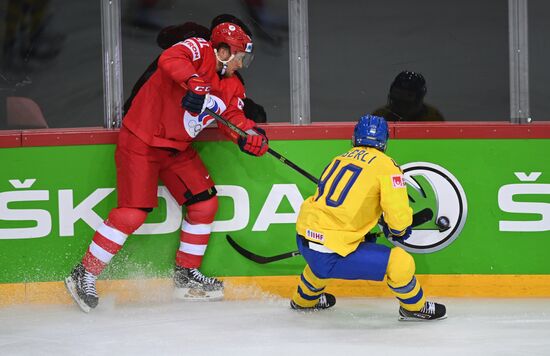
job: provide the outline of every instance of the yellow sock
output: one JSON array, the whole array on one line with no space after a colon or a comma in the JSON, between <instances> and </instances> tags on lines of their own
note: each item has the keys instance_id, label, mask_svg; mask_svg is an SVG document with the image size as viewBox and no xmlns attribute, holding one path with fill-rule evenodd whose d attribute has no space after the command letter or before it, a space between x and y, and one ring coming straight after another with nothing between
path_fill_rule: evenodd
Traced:
<instances>
[{"instance_id":1,"label":"yellow sock","mask_svg":"<svg viewBox=\"0 0 550 356\"><path fill-rule=\"evenodd\" d=\"M421 310L425 303L425 297L422 289L420 285L414 276L413 277L410 282L405 285L399 287L397 286L392 286L388 283L392 292L397 298L401 306L405 309L411 311L416 311Z\"/></svg>"},{"instance_id":2,"label":"yellow sock","mask_svg":"<svg viewBox=\"0 0 550 356\"><path fill-rule=\"evenodd\" d=\"M316 305L318 301L320 296L323 292L326 285L326 279L321 279L315 276L307 264L305 268L300 277L300 281L298 285L297 289L294 293L292 299L298 306L305 307L312 307Z\"/></svg>"},{"instance_id":3,"label":"yellow sock","mask_svg":"<svg viewBox=\"0 0 550 356\"><path fill-rule=\"evenodd\" d=\"M415 265L414 260L411 255L401 248L397 247L392 249L389 260L386 275L387 273L387 282L392 292L397 298L400 304L404 309L412 311L418 311L425 305L425 297L421 287L414 275L415 271Z\"/></svg>"}]
</instances>

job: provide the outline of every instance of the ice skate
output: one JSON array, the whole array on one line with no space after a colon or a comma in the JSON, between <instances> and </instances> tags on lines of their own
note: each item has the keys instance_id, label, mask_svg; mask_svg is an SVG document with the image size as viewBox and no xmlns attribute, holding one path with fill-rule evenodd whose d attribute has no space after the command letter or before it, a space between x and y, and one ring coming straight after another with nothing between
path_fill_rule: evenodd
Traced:
<instances>
[{"instance_id":1,"label":"ice skate","mask_svg":"<svg viewBox=\"0 0 550 356\"><path fill-rule=\"evenodd\" d=\"M336 304L336 299L334 295L327 293L322 293L320 296L318 303L312 307L302 307L297 304L292 300L290 301L290 305L292 309L302 311L317 311L326 309L330 308Z\"/></svg>"},{"instance_id":2,"label":"ice skate","mask_svg":"<svg viewBox=\"0 0 550 356\"><path fill-rule=\"evenodd\" d=\"M73 299L81 309L83 311L87 313L98 305L98 297L96 289L96 276L86 270L82 264L78 264L67 278L65 278L65 286Z\"/></svg>"},{"instance_id":3,"label":"ice skate","mask_svg":"<svg viewBox=\"0 0 550 356\"><path fill-rule=\"evenodd\" d=\"M197 268L185 268L178 266L176 266L173 278L175 285L175 298L190 301L213 301L222 300L224 295L224 289L223 282L215 278L204 276Z\"/></svg>"},{"instance_id":4,"label":"ice skate","mask_svg":"<svg viewBox=\"0 0 550 356\"><path fill-rule=\"evenodd\" d=\"M442 304L426 301L424 307L419 311L409 311L400 306L399 313L399 321L427 321L445 319L447 316L446 311L446 307Z\"/></svg>"}]
</instances>

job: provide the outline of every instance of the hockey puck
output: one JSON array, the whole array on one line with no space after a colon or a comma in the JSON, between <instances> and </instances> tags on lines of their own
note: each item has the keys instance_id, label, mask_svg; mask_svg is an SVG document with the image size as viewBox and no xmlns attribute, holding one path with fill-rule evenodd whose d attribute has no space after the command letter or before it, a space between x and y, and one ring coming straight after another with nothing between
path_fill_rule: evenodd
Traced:
<instances>
[{"instance_id":1,"label":"hockey puck","mask_svg":"<svg viewBox=\"0 0 550 356\"><path fill-rule=\"evenodd\" d=\"M442 232L448 230L450 227L450 221L448 217L444 216L437 217L436 224L440 232Z\"/></svg>"}]
</instances>

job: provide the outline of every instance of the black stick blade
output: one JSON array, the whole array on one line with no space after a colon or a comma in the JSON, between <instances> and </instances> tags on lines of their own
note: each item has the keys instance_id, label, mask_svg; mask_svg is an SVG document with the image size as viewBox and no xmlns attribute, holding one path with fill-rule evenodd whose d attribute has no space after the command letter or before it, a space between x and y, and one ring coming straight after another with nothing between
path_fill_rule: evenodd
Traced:
<instances>
[{"instance_id":1,"label":"black stick blade","mask_svg":"<svg viewBox=\"0 0 550 356\"><path fill-rule=\"evenodd\" d=\"M240 254L244 257L252 261L260 264L264 264L273 262L300 255L300 251L295 251L284 253L279 255L271 256L261 256L254 253L244 248L237 243L231 236L227 234L226 238L230 245Z\"/></svg>"}]
</instances>

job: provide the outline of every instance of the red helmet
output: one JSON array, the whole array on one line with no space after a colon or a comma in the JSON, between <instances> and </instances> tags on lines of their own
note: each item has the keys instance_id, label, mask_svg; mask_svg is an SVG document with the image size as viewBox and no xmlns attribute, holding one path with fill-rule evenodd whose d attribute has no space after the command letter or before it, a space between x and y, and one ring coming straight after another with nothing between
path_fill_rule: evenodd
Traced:
<instances>
[{"instance_id":1,"label":"red helmet","mask_svg":"<svg viewBox=\"0 0 550 356\"><path fill-rule=\"evenodd\" d=\"M211 38L211 42L215 49L221 43L226 43L230 47L232 55L238 52L252 53L253 47L252 39L243 31L241 27L229 22L225 22L218 25L212 29Z\"/></svg>"}]
</instances>

